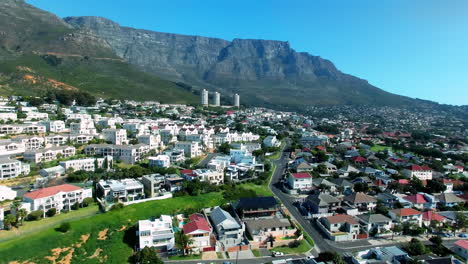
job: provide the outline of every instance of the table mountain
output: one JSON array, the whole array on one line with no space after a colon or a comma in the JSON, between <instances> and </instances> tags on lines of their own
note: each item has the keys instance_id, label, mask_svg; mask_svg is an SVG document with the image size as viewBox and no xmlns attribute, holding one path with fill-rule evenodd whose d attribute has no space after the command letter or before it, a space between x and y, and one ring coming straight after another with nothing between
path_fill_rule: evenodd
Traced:
<instances>
[{"instance_id":1,"label":"table mountain","mask_svg":"<svg viewBox=\"0 0 468 264\"><path fill-rule=\"evenodd\" d=\"M148 72L176 81L183 81L196 87L219 91L228 96L240 92L242 101L250 104L275 106L279 105L338 104L400 105L410 103L411 99L386 92L371 85L366 81L341 72L328 60L302 52L296 52L287 42L270 40L246 39L235 39L231 41L213 38L166 33L124 27L110 20L99 17L68 17L63 19L75 28L89 30L106 41L118 56Z\"/></svg>"}]
</instances>

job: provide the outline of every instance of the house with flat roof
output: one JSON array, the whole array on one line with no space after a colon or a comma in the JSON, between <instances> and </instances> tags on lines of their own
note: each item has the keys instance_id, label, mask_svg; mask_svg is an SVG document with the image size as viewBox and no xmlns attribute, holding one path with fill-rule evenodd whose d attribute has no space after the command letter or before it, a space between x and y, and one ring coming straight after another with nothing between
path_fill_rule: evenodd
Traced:
<instances>
[{"instance_id":1,"label":"house with flat roof","mask_svg":"<svg viewBox=\"0 0 468 264\"><path fill-rule=\"evenodd\" d=\"M153 248L160 253L169 251L175 247L175 241L174 232L172 224L172 218L168 215L162 215L158 218L152 218L148 220L142 220L138 221L138 229L137 233L138 241L138 245L140 250L146 247Z\"/></svg>"},{"instance_id":2,"label":"house with flat roof","mask_svg":"<svg viewBox=\"0 0 468 264\"><path fill-rule=\"evenodd\" d=\"M96 188L96 192L98 197L110 203L121 202L126 202L130 201L139 200L145 198L144 187L142 183L134 179L123 179L121 180L101 180L97 183Z\"/></svg>"},{"instance_id":3,"label":"house with flat roof","mask_svg":"<svg viewBox=\"0 0 468 264\"><path fill-rule=\"evenodd\" d=\"M347 241L354 240L358 239L358 236L360 232L360 225L358 219L353 216L349 215L341 214L325 217L320 218L318 222L318 226L322 229L330 240L337 241Z\"/></svg>"}]
</instances>

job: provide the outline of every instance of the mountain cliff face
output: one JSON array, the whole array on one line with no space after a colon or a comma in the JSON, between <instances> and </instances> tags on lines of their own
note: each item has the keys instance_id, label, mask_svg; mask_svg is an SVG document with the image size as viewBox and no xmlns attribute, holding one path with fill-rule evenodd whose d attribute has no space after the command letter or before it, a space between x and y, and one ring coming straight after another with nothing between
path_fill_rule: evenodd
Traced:
<instances>
[{"instance_id":1,"label":"mountain cliff face","mask_svg":"<svg viewBox=\"0 0 468 264\"><path fill-rule=\"evenodd\" d=\"M236 39L229 41L213 38L165 33L123 27L108 19L97 17L70 17L63 19L75 28L89 30L107 42L118 56L148 72L176 81L183 81L196 87L217 90L228 96L239 92L243 101L250 104L275 105L338 104L369 104L398 105L408 103L411 99L389 93L370 85L367 81L342 73L328 60L292 49L288 42L268 40Z\"/></svg>"}]
</instances>

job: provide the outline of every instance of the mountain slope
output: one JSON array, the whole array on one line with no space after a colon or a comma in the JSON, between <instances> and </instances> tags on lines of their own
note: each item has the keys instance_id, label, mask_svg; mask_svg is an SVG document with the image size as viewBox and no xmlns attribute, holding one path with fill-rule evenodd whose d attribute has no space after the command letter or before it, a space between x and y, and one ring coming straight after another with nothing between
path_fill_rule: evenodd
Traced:
<instances>
[{"instance_id":1,"label":"mountain slope","mask_svg":"<svg viewBox=\"0 0 468 264\"><path fill-rule=\"evenodd\" d=\"M371 85L366 81L339 71L330 61L305 53L297 52L291 48L288 42L265 40L237 39L230 41L212 38L165 33L123 27L108 19L97 17L67 17L65 21L74 27L83 30L89 30L106 41L118 56L148 72L155 73L171 80L188 82L196 87L217 90L229 95L240 93L243 102L273 106L280 105L292 106L312 104L358 104L381 105L401 105L415 102L409 98L388 93Z\"/></svg>"},{"instance_id":2,"label":"mountain slope","mask_svg":"<svg viewBox=\"0 0 468 264\"><path fill-rule=\"evenodd\" d=\"M76 89L88 91L98 96L142 100L159 100L163 102L192 103L197 100L195 95L187 89L178 85L173 82L161 79L151 74L143 72L135 66L126 62L116 55L107 42L89 30L74 28L52 14L36 8L20 0L1 0L0 8L0 94L39 94L47 89Z\"/></svg>"}]
</instances>

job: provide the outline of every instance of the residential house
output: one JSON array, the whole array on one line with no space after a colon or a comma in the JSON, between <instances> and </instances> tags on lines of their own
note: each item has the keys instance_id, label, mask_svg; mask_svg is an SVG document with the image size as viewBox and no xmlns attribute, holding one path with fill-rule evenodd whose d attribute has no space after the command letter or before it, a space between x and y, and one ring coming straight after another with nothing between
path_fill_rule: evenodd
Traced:
<instances>
[{"instance_id":1,"label":"residential house","mask_svg":"<svg viewBox=\"0 0 468 264\"><path fill-rule=\"evenodd\" d=\"M165 185L165 189L170 192L175 192L179 191L183 189L183 182L185 181L181 176L180 178L177 174L173 174L166 177Z\"/></svg>"},{"instance_id":2,"label":"residential house","mask_svg":"<svg viewBox=\"0 0 468 264\"><path fill-rule=\"evenodd\" d=\"M403 208L399 209L394 209L389 211L389 215L392 219L394 221L401 224L406 223L414 224L420 227L422 226L422 212L419 211L412 208Z\"/></svg>"},{"instance_id":3,"label":"residential house","mask_svg":"<svg viewBox=\"0 0 468 264\"><path fill-rule=\"evenodd\" d=\"M42 148L44 145L45 141L44 137L32 136L18 136L14 138L13 137L12 141L24 145L26 150L36 150Z\"/></svg>"},{"instance_id":4,"label":"residential house","mask_svg":"<svg viewBox=\"0 0 468 264\"><path fill-rule=\"evenodd\" d=\"M279 206L275 198L271 196L267 197L261 197L241 198L238 202L235 207L239 215L242 219L251 218L273 217L279 210Z\"/></svg>"},{"instance_id":5,"label":"residential house","mask_svg":"<svg viewBox=\"0 0 468 264\"><path fill-rule=\"evenodd\" d=\"M126 202L130 201L139 200L145 198L144 187L142 183L134 179L123 179L121 180L101 180L97 183L96 188L96 192L98 197L110 203L121 202Z\"/></svg>"},{"instance_id":6,"label":"residential house","mask_svg":"<svg viewBox=\"0 0 468 264\"><path fill-rule=\"evenodd\" d=\"M17 192L6 186L1 186L0 184L0 202L7 200L13 200L16 198L17 194Z\"/></svg>"},{"instance_id":7,"label":"residential house","mask_svg":"<svg viewBox=\"0 0 468 264\"><path fill-rule=\"evenodd\" d=\"M207 220L203 214L196 213L189 216L189 222L183 225L183 233L194 241L190 244L191 249L196 253L201 252L206 248L210 248L211 244L212 228Z\"/></svg>"},{"instance_id":8,"label":"residential house","mask_svg":"<svg viewBox=\"0 0 468 264\"><path fill-rule=\"evenodd\" d=\"M166 177L162 175L158 174L152 174L148 175L143 176L141 181L144 186L145 194L146 197L154 197L167 192L165 188L166 184Z\"/></svg>"},{"instance_id":9,"label":"residential house","mask_svg":"<svg viewBox=\"0 0 468 264\"><path fill-rule=\"evenodd\" d=\"M399 199L400 198L395 195L388 192L383 192L378 194L377 195L377 199L383 203L383 205L384 205L390 208L394 208Z\"/></svg>"},{"instance_id":10,"label":"residential house","mask_svg":"<svg viewBox=\"0 0 468 264\"><path fill-rule=\"evenodd\" d=\"M468 261L468 240L459 240L454 243L454 247L453 249L454 253L455 253L463 258Z\"/></svg>"},{"instance_id":11,"label":"residential house","mask_svg":"<svg viewBox=\"0 0 468 264\"><path fill-rule=\"evenodd\" d=\"M175 143L175 149L179 149L184 150L186 157L192 158L202 155L201 148L198 142L186 141L179 141Z\"/></svg>"},{"instance_id":12,"label":"residential house","mask_svg":"<svg viewBox=\"0 0 468 264\"><path fill-rule=\"evenodd\" d=\"M435 209L436 207L435 198L431 195L423 193L419 193L417 194L406 196L404 196L403 199L411 204L411 206L415 207L415 208L420 210L427 209Z\"/></svg>"},{"instance_id":13,"label":"residential house","mask_svg":"<svg viewBox=\"0 0 468 264\"><path fill-rule=\"evenodd\" d=\"M334 196L332 196L326 193L318 193L320 194L309 195L305 200L302 205L309 213L314 214L320 215L323 214L327 214L335 212L340 206L340 200Z\"/></svg>"},{"instance_id":14,"label":"residential house","mask_svg":"<svg viewBox=\"0 0 468 264\"><path fill-rule=\"evenodd\" d=\"M408 263L410 259L409 254L396 246L391 246L387 247L378 247L358 252L355 254L353 254L352 261L353 264L375 264L379 263L392 264Z\"/></svg>"},{"instance_id":15,"label":"residential house","mask_svg":"<svg viewBox=\"0 0 468 264\"><path fill-rule=\"evenodd\" d=\"M377 205L377 200L373 197L361 192L356 192L352 194L344 197L344 201L347 202L356 207L361 211L370 211L374 209Z\"/></svg>"},{"instance_id":16,"label":"residential house","mask_svg":"<svg viewBox=\"0 0 468 264\"><path fill-rule=\"evenodd\" d=\"M22 143L14 142L11 140L0 140L0 155L3 156L8 156L12 155L23 154L26 150L26 146Z\"/></svg>"},{"instance_id":17,"label":"residential house","mask_svg":"<svg viewBox=\"0 0 468 264\"><path fill-rule=\"evenodd\" d=\"M307 173L289 173L288 177L287 178L287 182L292 192L302 193L306 193L311 191L312 189L312 178L311 174Z\"/></svg>"},{"instance_id":18,"label":"residential house","mask_svg":"<svg viewBox=\"0 0 468 264\"><path fill-rule=\"evenodd\" d=\"M53 166L55 167L45 168L40 170L39 173L42 177L51 177L53 178L63 176L65 173L65 168L61 166Z\"/></svg>"},{"instance_id":19,"label":"residential house","mask_svg":"<svg viewBox=\"0 0 468 264\"><path fill-rule=\"evenodd\" d=\"M108 170L112 168L113 158L112 156L105 156L107 157L99 158L89 158L77 159L62 161L58 164L61 166L67 171L71 170L76 171L89 171L93 172L97 169L99 168L103 169Z\"/></svg>"},{"instance_id":20,"label":"residential house","mask_svg":"<svg viewBox=\"0 0 468 264\"><path fill-rule=\"evenodd\" d=\"M407 177L411 179L411 178L415 177L422 181L425 180L431 180L433 172L432 169L427 166L412 165L403 170L403 174Z\"/></svg>"},{"instance_id":21,"label":"residential house","mask_svg":"<svg viewBox=\"0 0 468 264\"><path fill-rule=\"evenodd\" d=\"M44 188L39 190L26 193L23 197L23 202L28 203L28 211L33 211L40 210L47 211L48 209L55 208L59 214L61 210L70 210L71 206L77 203L82 203L85 198L92 197L92 189L86 189L76 186L68 184L63 184L61 185Z\"/></svg>"},{"instance_id":22,"label":"residential house","mask_svg":"<svg viewBox=\"0 0 468 264\"><path fill-rule=\"evenodd\" d=\"M381 214L363 214L356 217L360 220L359 221L361 226L367 234L375 234L378 236L390 235L391 233L390 231L392 227L392 219L389 218Z\"/></svg>"},{"instance_id":23,"label":"residential house","mask_svg":"<svg viewBox=\"0 0 468 264\"><path fill-rule=\"evenodd\" d=\"M235 219L231 214L224 210L219 207L215 207L210 213L209 217L214 228L216 232L216 236L218 241L225 250L234 247L238 247L244 240L244 236L245 228L244 224Z\"/></svg>"},{"instance_id":24,"label":"residential house","mask_svg":"<svg viewBox=\"0 0 468 264\"><path fill-rule=\"evenodd\" d=\"M431 222L436 222L438 226L442 224L442 223L446 221L446 218L443 216L433 211L429 210L430 211L424 211L422 214L422 220L424 225L426 226L430 226L431 224Z\"/></svg>"},{"instance_id":25,"label":"residential house","mask_svg":"<svg viewBox=\"0 0 468 264\"><path fill-rule=\"evenodd\" d=\"M437 199L439 204L443 206L450 207L452 207L461 203L465 202L465 200L459 197L452 193L443 193L436 196Z\"/></svg>"},{"instance_id":26,"label":"residential house","mask_svg":"<svg viewBox=\"0 0 468 264\"><path fill-rule=\"evenodd\" d=\"M335 241L347 241L354 240L358 239L358 236L360 232L360 228L359 221L354 217L350 215L339 214L331 216L325 217L320 218L318 222L319 223L318 227L322 229L330 240Z\"/></svg>"},{"instance_id":27,"label":"residential house","mask_svg":"<svg viewBox=\"0 0 468 264\"><path fill-rule=\"evenodd\" d=\"M267 147L279 147L281 144L281 142L277 140L276 136L267 136L263 141L263 145Z\"/></svg>"},{"instance_id":28,"label":"residential house","mask_svg":"<svg viewBox=\"0 0 468 264\"><path fill-rule=\"evenodd\" d=\"M162 253L171 250L175 247L175 241L174 232L172 224L172 218L168 215L162 215L158 218L152 218L148 220L140 220L138 223L138 230L137 232L139 247L140 250L146 247L153 248L158 252Z\"/></svg>"},{"instance_id":29,"label":"residential house","mask_svg":"<svg viewBox=\"0 0 468 264\"><path fill-rule=\"evenodd\" d=\"M60 133L64 131L65 131L65 122L61 120L49 120L45 121L41 121L40 124L46 127L47 132Z\"/></svg>"},{"instance_id":30,"label":"residential house","mask_svg":"<svg viewBox=\"0 0 468 264\"><path fill-rule=\"evenodd\" d=\"M218 171L206 169L197 169L193 171L193 173L200 181L205 182L216 185L219 185L224 183L224 173Z\"/></svg>"},{"instance_id":31,"label":"residential house","mask_svg":"<svg viewBox=\"0 0 468 264\"><path fill-rule=\"evenodd\" d=\"M101 134L105 140L112 143L112 144L119 145L123 145L128 144L127 133L128 132L124 129L103 129Z\"/></svg>"}]
</instances>

